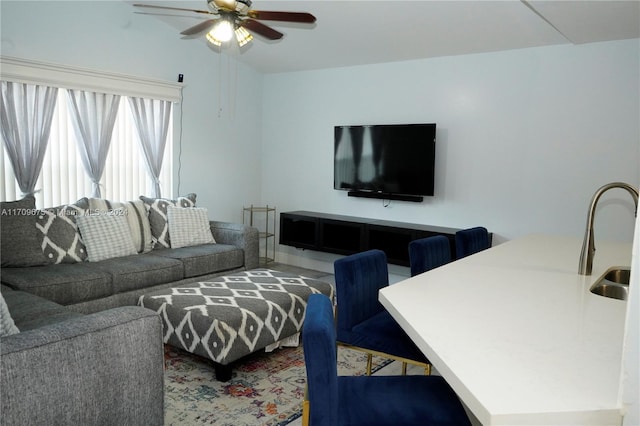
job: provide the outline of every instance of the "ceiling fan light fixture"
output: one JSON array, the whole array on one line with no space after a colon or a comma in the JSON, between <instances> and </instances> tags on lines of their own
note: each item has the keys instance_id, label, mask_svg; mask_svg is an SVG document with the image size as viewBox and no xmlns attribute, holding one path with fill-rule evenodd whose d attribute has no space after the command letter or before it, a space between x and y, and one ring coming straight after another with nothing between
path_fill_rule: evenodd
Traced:
<instances>
[{"instance_id":1,"label":"ceiling fan light fixture","mask_svg":"<svg viewBox=\"0 0 640 426\"><path fill-rule=\"evenodd\" d=\"M235 30L235 35L238 43L241 48L243 46L250 42L253 38L253 37L244 27L238 26Z\"/></svg>"},{"instance_id":2,"label":"ceiling fan light fixture","mask_svg":"<svg viewBox=\"0 0 640 426\"><path fill-rule=\"evenodd\" d=\"M221 44L230 41L233 36L234 32L233 24L229 20L225 19L220 19L208 33L207 33L206 37L208 41L217 46L221 46Z\"/></svg>"},{"instance_id":3,"label":"ceiling fan light fixture","mask_svg":"<svg viewBox=\"0 0 640 426\"><path fill-rule=\"evenodd\" d=\"M214 38L211 34L211 32L210 32L206 34L206 38L208 42L218 47L222 46L222 42Z\"/></svg>"},{"instance_id":4,"label":"ceiling fan light fixture","mask_svg":"<svg viewBox=\"0 0 640 426\"><path fill-rule=\"evenodd\" d=\"M145 4L133 4L137 7L145 7L203 14L209 16L209 18L181 32L185 36L195 36L206 32L206 40L214 46L219 47L228 42L235 36L237 42L240 47L244 46L254 39L251 33L255 33L269 40L279 40L285 35L260 21L262 20L312 24L317 20L312 14L303 12L268 11L251 10L252 0L205 0L210 10L203 10Z\"/></svg>"}]
</instances>

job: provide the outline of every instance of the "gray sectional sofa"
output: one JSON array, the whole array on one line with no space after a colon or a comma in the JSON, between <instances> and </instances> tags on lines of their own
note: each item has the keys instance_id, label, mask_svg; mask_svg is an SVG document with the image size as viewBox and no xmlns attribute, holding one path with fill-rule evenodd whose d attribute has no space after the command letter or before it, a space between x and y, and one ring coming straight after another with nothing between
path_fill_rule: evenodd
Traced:
<instances>
[{"instance_id":1,"label":"gray sectional sofa","mask_svg":"<svg viewBox=\"0 0 640 426\"><path fill-rule=\"evenodd\" d=\"M139 297L146 292L170 287L183 283L197 281L200 277L258 268L258 231L254 228L239 224L211 221L211 230L217 244L200 245L175 249L167 248L156 249L151 252L108 259L97 262L51 264L36 266L2 268L0 277L1 283L13 289L25 291L66 306L71 310L87 314L119 306L135 305Z\"/></svg>"},{"instance_id":2,"label":"gray sectional sofa","mask_svg":"<svg viewBox=\"0 0 640 426\"><path fill-rule=\"evenodd\" d=\"M53 234L51 222L45 223L38 228L39 214L1 217L2 241L0 280L2 284L13 289L28 292L65 306L74 311L86 314L120 306L136 305L138 298L144 293L198 280L202 276L217 275L256 268L259 264L258 229L246 225L219 221L210 221L209 225L216 244L201 244L177 248L164 247L159 242L162 238L162 226L166 226L166 205L161 215L152 209L156 200L147 199L151 208L147 207L153 237L156 242L153 249L130 255L111 258L95 262L87 261L76 261L74 252L79 253L75 227L63 228L57 235ZM51 246L64 254L62 263L50 263L43 257L41 261L31 254L33 248L18 247L30 228L35 235L39 251L44 252ZM34 200L25 199L15 202L2 202L2 211L27 212L35 208ZM69 214L68 205L52 208L63 217L54 220L68 226L67 221L79 213ZM195 207L195 193L174 201L187 200ZM87 204L80 201L75 204L92 211ZM163 221L154 232L154 212L156 221ZM30 255L34 258L24 262L20 260ZM49 234L43 235L46 225ZM11 250L10 259L4 259ZM69 258L73 259L68 263L64 260Z\"/></svg>"},{"instance_id":3,"label":"gray sectional sofa","mask_svg":"<svg viewBox=\"0 0 640 426\"><path fill-rule=\"evenodd\" d=\"M0 336L1 408L0 425L27 424L104 424L163 425L163 357L162 324L157 313L136 305L140 296L145 293L232 272L253 269L259 266L258 229L240 224L215 221L208 222L213 243L171 247L166 220L168 207L195 207L195 194L177 200L143 199L146 207L140 208L140 202L106 203L117 212L130 208L127 218L132 233L141 232L131 247L140 246L133 253L97 261L89 261L98 251L80 232L81 215L97 211L95 205L104 206L105 200L79 200L76 204L36 211L33 196L14 202L2 202L0 269L1 293L8 309L0 319L5 322L6 317L14 321L20 333ZM111 241L102 248L110 250L115 243ZM154 220L160 224L163 229L154 229ZM151 221L139 227L140 219Z\"/></svg>"},{"instance_id":4,"label":"gray sectional sofa","mask_svg":"<svg viewBox=\"0 0 640 426\"><path fill-rule=\"evenodd\" d=\"M0 390L0 424L4 426L25 425L162 425L164 421L163 357L162 326L159 316L151 310L133 306L121 307L89 315L78 314L60 305L35 295L2 286L1 290L14 322L21 332L0 338L1 377Z\"/></svg>"}]
</instances>

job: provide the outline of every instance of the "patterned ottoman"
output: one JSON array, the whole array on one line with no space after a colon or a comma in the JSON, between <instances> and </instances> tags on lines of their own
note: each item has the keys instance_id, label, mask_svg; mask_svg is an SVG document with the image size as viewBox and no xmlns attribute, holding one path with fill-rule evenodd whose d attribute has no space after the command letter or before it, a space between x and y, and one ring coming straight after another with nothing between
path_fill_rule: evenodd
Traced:
<instances>
[{"instance_id":1,"label":"patterned ottoman","mask_svg":"<svg viewBox=\"0 0 640 426\"><path fill-rule=\"evenodd\" d=\"M231 378L231 363L240 358L298 333L301 329L305 313L308 296L314 293L322 293L333 299L335 293L331 284L293 274L264 269L256 269L149 293L140 297L138 304L158 312L163 320L164 342L213 361L217 379L224 382Z\"/></svg>"}]
</instances>

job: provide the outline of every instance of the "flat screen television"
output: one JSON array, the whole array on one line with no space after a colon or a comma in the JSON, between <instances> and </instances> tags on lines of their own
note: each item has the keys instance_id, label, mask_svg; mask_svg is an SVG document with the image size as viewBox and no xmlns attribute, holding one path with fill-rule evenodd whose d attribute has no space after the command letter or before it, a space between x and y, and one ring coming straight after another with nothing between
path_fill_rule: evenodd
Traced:
<instances>
[{"instance_id":1,"label":"flat screen television","mask_svg":"<svg viewBox=\"0 0 640 426\"><path fill-rule=\"evenodd\" d=\"M391 199L404 199L408 201L422 201L422 196L434 196L435 144L436 124L396 124L392 125L362 125L334 126L334 189L349 191L350 196Z\"/></svg>"}]
</instances>

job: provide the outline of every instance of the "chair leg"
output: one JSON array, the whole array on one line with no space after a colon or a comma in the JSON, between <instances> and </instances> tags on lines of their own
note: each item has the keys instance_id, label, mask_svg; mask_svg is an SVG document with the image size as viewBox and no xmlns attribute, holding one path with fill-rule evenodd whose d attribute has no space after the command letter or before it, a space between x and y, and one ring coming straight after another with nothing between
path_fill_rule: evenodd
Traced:
<instances>
[{"instance_id":1,"label":"chair leg","mask_svg":"<svg viewBox=\"0 0 640 426\"><path fill-rule=\"evenodd\" d=\"M372 372L372 359L373 355L371 353L367 353L366 376L371 376Z\"/></svg>"},{"instance_id":2,"label":"chair leg","mask_svg":"<svg viewBox=\"0 0 640 426\"><path fill-rule=\"evenodd\" d=\"M303 402L302 417L302 426L309 426L309 421L310 415L309 411L310 409L310 405L309 401L305 399Z\"/></svg>"},{"instance_id":3,"label":"chair leg","mask_svg":"<svg viewBox=\"0 0 640 426\"><path fill-rule=\"evenodd\" d=\"M405 376L406 376L407 370L407 364L406 362L402 362L402 375Z\"/></svg>"}]
</instances>

